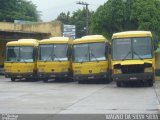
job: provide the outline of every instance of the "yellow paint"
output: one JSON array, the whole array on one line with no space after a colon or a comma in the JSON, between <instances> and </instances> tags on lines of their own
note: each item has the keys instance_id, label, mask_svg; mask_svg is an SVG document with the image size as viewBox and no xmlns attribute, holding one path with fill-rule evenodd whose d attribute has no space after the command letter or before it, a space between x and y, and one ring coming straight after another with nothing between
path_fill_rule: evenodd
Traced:
<instances>
[{"instance_id":1,"label":"yellow paint","mask_svg":"<svg viewBox=\"0 0 160 120\"><path fill-rule=\"evenodd\" d=\"M7 43L7 46L38 46L38 41L34 39L21 39L17 41L12 41Z\"/></svg>"},{"instance_id":2,"label":"yellow paint","mask_svg":"<svg viewBox=\"0 0 160 120\"><path fill-rule=\"evenodd\" d=\"M38 61L37 63L38 71L41 72L47 73L56 72L54 73L68 72L68 69L71 68L71 63L68 61L56 62L52 61L54 62L46 62Z\"/></svg>"},{"instance_id":3,"label":"yellow paint","mask_svg":"<svg viewBox=\"0 0 160 120\"><path fill-rule=\"evenodd\" d=\"M21 74L22 73L26 73L31 72L29 73L33 72L34 68L35 70L36 64L34 63L26 63L20 62L22 63L18 62L14 63L13 61L13 63L5 62L4 66L5 72L13 73L17 73Z\"/></svg>"},{"instance_id":4,"label":"yellow paint","mask_svg":"<svg viewBox=\"0 0 160 120\"><path fill-rule=\"evenodd\" d=\"M73 44L87 43L101 42L105 42L109 43L109 42L104 36L100 35L92 35L88 36L85 36L81 38L74 40Z\"/></svg>"},{"instance_id":5,"label":"yellow paint","mask_svg":"<svg viewBox=\"0 0 160 120\"><path fill-rule=\"evenodd\" d=\"M4 69L6 73L19 73L17 74L26 73L31 73L35 72L36 69L37 71L37 65L36 61L34 62L11 62L5 61L4 65ZM38 41L34 39L21 39L17 41L8 42L6 46L32 46L36 48L38 47Z\"/></svg>"},{"instance_id":6,"label":"yellow paint","mask_svg":"<svg viewBox=\"0 0 160 120\"><path fill-rule=\"evenodd\" d=\"M71 72L72 70L72 66L71 61L67 60L69 61L64 61L58 62L60 61L56 62L58 61L42 61L38 60L37 63L38 72L50 73L53 72L59 73L64 72ZM41 40L39 43L39 45L44 44L68 44L69 46L70 47L71 47L72 41L70 38L66 37L52 37L52 38Z\"/></svg>"},{"instance_id":7,"label":"yellow paint","mask_svg":"<svg viewBox=\"0 0 160 120\"><path fill-rule=\"evenodd\" d=\"M96 74L101 73L108 72L108 61L101 61L97 62L89 62L77 63L73 63L72 67L73 65L73 70L76 75L77 70L78 72L78 74L83 74L81 75L90 74ZM93 72L90 72L91 71Z\"/></svg>"},{"instance_id":8,"label":"yellow paint","mask_svg":"<svg viewBox=\"0 0 160 120\"><path fill-rule=\"evenodd\" d=\"M94 61L86 62L78 63L74 62L72 63L73 71L74 75L78 74L80 75L95 74L105 73L109 72L110 68L110 58L111 58L109 54L108 55L109 60L103 61ZM109 46L110 46L110 43L109 42L104 36L100 35L88 35L90 36L85 36L81 38L77 39L73 41L73 45L76 44L81 44L96 43L94 42L99 43L103 43ZM108 75L107 77L109 77ZM83 50L82 51L83 53Z\"/></svg>"},{"instance_id":9,"label":"yellow paint","mask_svg":"<svg viewBox=\"0 0 160 120\"><path fill-rule=\"evenodd\" d=\"M114 67L115 65L119 64L123 66L124 65L142 65L146 63L152 64L152 67L154 71L155 69L155 57L154 57L150 59L146 59L140 60L142 59L136 60L125 60L127 59L123 60L112 60L111 62L113 72L115 70ZM119 38L125 38L140 37L151 37L152 39L152 33L149 31L127 31L125 32L121 32L113 34L112 38L112 40L115 39L119 40L117 39Z\"/></svg>"},{"instance_id":10,"label":"yellow paint","mask_svg":"<svg viewBox=\"0 0 160 120\"><path fill-rule=\"evenodd\" d=\"M115 33L113 34L112 39L119 38L124 38L137 37L152 37L152 35L150 31L125 31L127 32L123 32Z\"/></svg>"},{"instance_id":11,"label":"yellow paint","mask_svg":"<svg viewBox=\"0 0 160 120\"><path fill-rule=\"evenodd\" d=\"M131 65L140 64L141 65L145 63L149 63L152 64L153 63L153 59L145 59L143 60L123 60L125 61L119 60L112 60L112 66L117 65L115 64L126 65Z\"/></svg>"}]
</instances>

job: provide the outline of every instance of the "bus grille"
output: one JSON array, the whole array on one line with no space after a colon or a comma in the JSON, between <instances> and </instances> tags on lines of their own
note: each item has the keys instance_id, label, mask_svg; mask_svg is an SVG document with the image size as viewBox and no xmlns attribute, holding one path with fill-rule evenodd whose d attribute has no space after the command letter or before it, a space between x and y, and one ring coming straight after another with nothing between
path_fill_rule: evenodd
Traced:
<instances>
[{"instance_id":1,"label":"bus grille","mask_svg":"<svg viewBox=\"0 0 160 120\"><path fill-rule=\"evenodd\" d=\"M144 65L124 65L126 66L121 66L122 73L125 74L138 73L143 73L144 71L144 67L145 69Z\"/></svg>"}]
</instances>

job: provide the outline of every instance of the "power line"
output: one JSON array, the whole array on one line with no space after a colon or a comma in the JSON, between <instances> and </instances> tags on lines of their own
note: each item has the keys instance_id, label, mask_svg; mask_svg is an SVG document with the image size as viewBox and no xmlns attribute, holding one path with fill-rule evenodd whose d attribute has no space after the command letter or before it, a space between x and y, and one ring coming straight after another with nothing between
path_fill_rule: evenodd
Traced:
<instances>
[{"instance_id":1,"label":"power line","mask_svg":"<svg viewBox=\"0 0 160 120\"><path fill-rule=\"evenodd\" d=\"M89 4L85 2L79 1L77 1L76 4L78 4L86 6L86 35L88 35L89 31L89 23L88 25L89 17L89 13L88 6Z\"/></svg>"}]
</instances>

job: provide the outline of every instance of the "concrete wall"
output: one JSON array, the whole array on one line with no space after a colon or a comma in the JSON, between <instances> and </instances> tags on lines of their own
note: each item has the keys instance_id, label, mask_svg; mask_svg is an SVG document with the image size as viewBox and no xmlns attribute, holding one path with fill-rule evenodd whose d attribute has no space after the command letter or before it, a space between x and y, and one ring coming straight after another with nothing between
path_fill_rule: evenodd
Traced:
<instances>
[{"instance_id":1,"label":"concrete wall","mask_svg":"<svg viewBox=\"0 0 160 120\"><path fill-rule=\"evenodd\" d=\"M4 22L0 22L0 31L4 31L8 32L6 31L13 32L21 32L26 33L24 32L35 33L50 34L50 36L62 36L62 23L58 21L53 21L55 22L38 23L28 24L20 24L10 23Z\"/></svg>"}]
</instances>

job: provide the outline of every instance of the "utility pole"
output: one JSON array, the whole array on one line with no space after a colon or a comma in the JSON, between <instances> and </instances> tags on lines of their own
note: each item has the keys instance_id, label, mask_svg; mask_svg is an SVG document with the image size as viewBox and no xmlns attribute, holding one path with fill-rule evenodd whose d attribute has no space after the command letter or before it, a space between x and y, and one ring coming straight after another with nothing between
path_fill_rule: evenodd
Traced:
<instances>
[{"instance_id":1,"label":"utility pole","mask_svg":"<svg viewBox=\"0 0 160 120\"><path fill-rule=\"evenodd\" d=\"M78 1L77 3L76 1L76 4L85 5L86 7L86 35L88 35L89 31L89 22L88 24L89 18L89 13L88 6L89 4L85 2Z\"/></svg>"}]
</instances>

